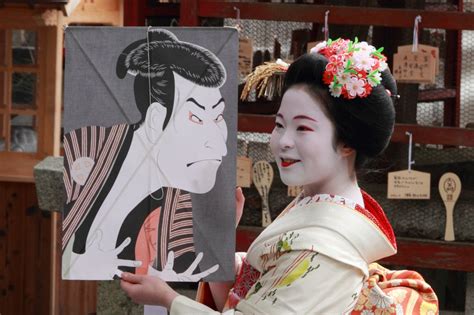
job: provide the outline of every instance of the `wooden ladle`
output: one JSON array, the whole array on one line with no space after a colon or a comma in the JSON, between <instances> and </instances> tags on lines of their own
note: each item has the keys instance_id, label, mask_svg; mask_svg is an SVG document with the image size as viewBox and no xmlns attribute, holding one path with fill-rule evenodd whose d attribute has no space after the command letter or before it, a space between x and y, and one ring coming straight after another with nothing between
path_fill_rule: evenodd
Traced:
<instances>
[{"instance_id":1,"label":"wooden ladle","mask_svg":"<svg viewBox=\"0 0 474 315\"><path fill-rule=\"evenodd\" d=\"M442 175L439 182L439 192L446 208L446 220L445 235L444 239L447 241L455 241L454 229L453 216L454 207L459 197L461 190L461 182L458 176L453 173L449 172Z\"/></svg>"},{"instance_id":2,"label":"wooden ladle","mask_svg":"<svg viewBox=\"0 0 474 315\"><path fill-rule=\"evenodd\" d=\"M259 193L262 199L262 226L264 227L268 226L272 222L271 218L268 198L269 192L273 179L274 175L272 167L268 162L264 161L259 161L253 164L253 182Z\"/></svg>"}]
</instances>

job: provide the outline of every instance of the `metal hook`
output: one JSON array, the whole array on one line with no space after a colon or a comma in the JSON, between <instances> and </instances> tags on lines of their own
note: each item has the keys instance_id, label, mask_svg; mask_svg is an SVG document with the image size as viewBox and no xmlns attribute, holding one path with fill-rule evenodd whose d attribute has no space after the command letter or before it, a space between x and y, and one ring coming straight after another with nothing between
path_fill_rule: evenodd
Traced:
<instances>
[{"instance_id":1,"label":"metal hook","mask_svg":"<svg viewBox=\"0 0 474 315\"><path fill-rule=\"evenodd\" d=\"M179 26L179 23L177 19L175 18L173 18L170 23L170 26L173 27Z\"/></svg>"},{"instance_id":2,"label":"metal hook","mask_svg":"<svg viewBox=\"0 0 474 315\"><path fill-rule=\"evenodd\" d=\"M329 29L328 20L330 11L328 9L325 13L324 26L323 30L324 32L324 40L327 41L329 37Z\"/></svg>"},{"instance_id":3,"label":"metal hook","mask_svg":"<svg viewBox=\"0 0 474 315\"><path fill-rule=\"evenodd\" d=\"M413 37L412 52L417 52L418 48L418 35L419 23L421 23L422 19L423 18L419 15L418 14L415 18L414 24Z\"/></svg>"},{"instance_id":4,"label":"metal hook","mask_svg":"<svg viewBox=\"0 0 474 315\"><path fill-rule=\"evenodd\" d=\"M408 157L408 170L411 171L411 166L415 164L415 162L416 161L412 160L412 138L413 136L411 132L406 131L405 134L410 137L409 138Z\"/></svg>"},{"instance_id":5,"label":"metal hook","mask_svg":"<svg viewBox=\"0 0 474 315\"><path fill-rule=\"evenodd\" d=\"M236 12L236 26L239 31L242 31L242 28L240 16L240 9L238 7L234 6L233 8Z\"/></svg>"}]
</instances>

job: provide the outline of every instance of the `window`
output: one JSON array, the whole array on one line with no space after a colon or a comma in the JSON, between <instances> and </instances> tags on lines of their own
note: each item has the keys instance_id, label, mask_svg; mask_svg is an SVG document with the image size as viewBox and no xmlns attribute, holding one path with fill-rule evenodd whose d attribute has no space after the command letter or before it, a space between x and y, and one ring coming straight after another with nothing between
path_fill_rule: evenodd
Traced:
<instances>
[{"instance_id":1,"label":"window","mask_svg":"<svg viewBox=\"0 0 474 315\"><path fill-rule=\"evenodd\" d=\"M0 29L0 151L31 153L36 153L38 149L37 143L38 135L37 117L38 101L38 50L38 34L36 30L20 29Z\"/></svg>"}]
</instances>

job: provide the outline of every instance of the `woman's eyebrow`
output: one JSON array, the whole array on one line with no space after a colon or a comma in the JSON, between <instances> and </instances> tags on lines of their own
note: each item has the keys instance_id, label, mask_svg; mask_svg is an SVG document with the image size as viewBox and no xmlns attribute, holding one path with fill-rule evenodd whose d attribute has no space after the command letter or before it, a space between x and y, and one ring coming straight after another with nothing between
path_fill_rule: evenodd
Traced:
<instances>
[{"instance_id":1,"label":"woman's eyebrow","mask_svg":"<svg viewBox=\"0 0 474 315\"><path fill-rule=\"evenodd\" d=\"M300 119L305 119L310 120L316 122L317 122L317 120L308 116L304 115L298 115L294 117L293 120Z\"/></svg>"}]
</instances>

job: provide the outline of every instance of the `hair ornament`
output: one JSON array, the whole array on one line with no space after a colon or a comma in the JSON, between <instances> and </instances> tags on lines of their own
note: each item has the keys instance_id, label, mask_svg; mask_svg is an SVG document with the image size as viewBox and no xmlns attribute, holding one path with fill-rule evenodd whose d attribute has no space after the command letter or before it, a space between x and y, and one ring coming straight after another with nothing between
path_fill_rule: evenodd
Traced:
<instances>
[{"instance_id":1,"label":"hair ornament","mask_svg":"<svg viewBox=\"0 0 474 315\"><path fill-rule=\"evenodd\" d=\"M347 99L353 99L357 97L363 98L369 96L373 88L381 83L381 72L387 69L386 56L382 55L383 47L378 49L364 41L358 42L357 36L354 41L344 39L330 40L319 43L311 49L311 53L318 53L324 55L328 60L323 77L323 81L329 88L330 92L333 97L338 97L342 96Z\"/></svg>"},{"instance_id":2,"label":"hair ornament","mask_svg":"<svg viewBox=\"0 0 474 315\"><path fill-rule=\"evenodd\" d=\"M257 97L265 96L268 99L272 99L274 95L281 97L283 87L284 75L290 65L279 58L276 62L266 62L262 65L256 67L254 71L247 76L245 80L245 85L241 94L241 100L246 100L249 96L250 92L254 89L257 93Z\"/></svg>"}]
</instances>

